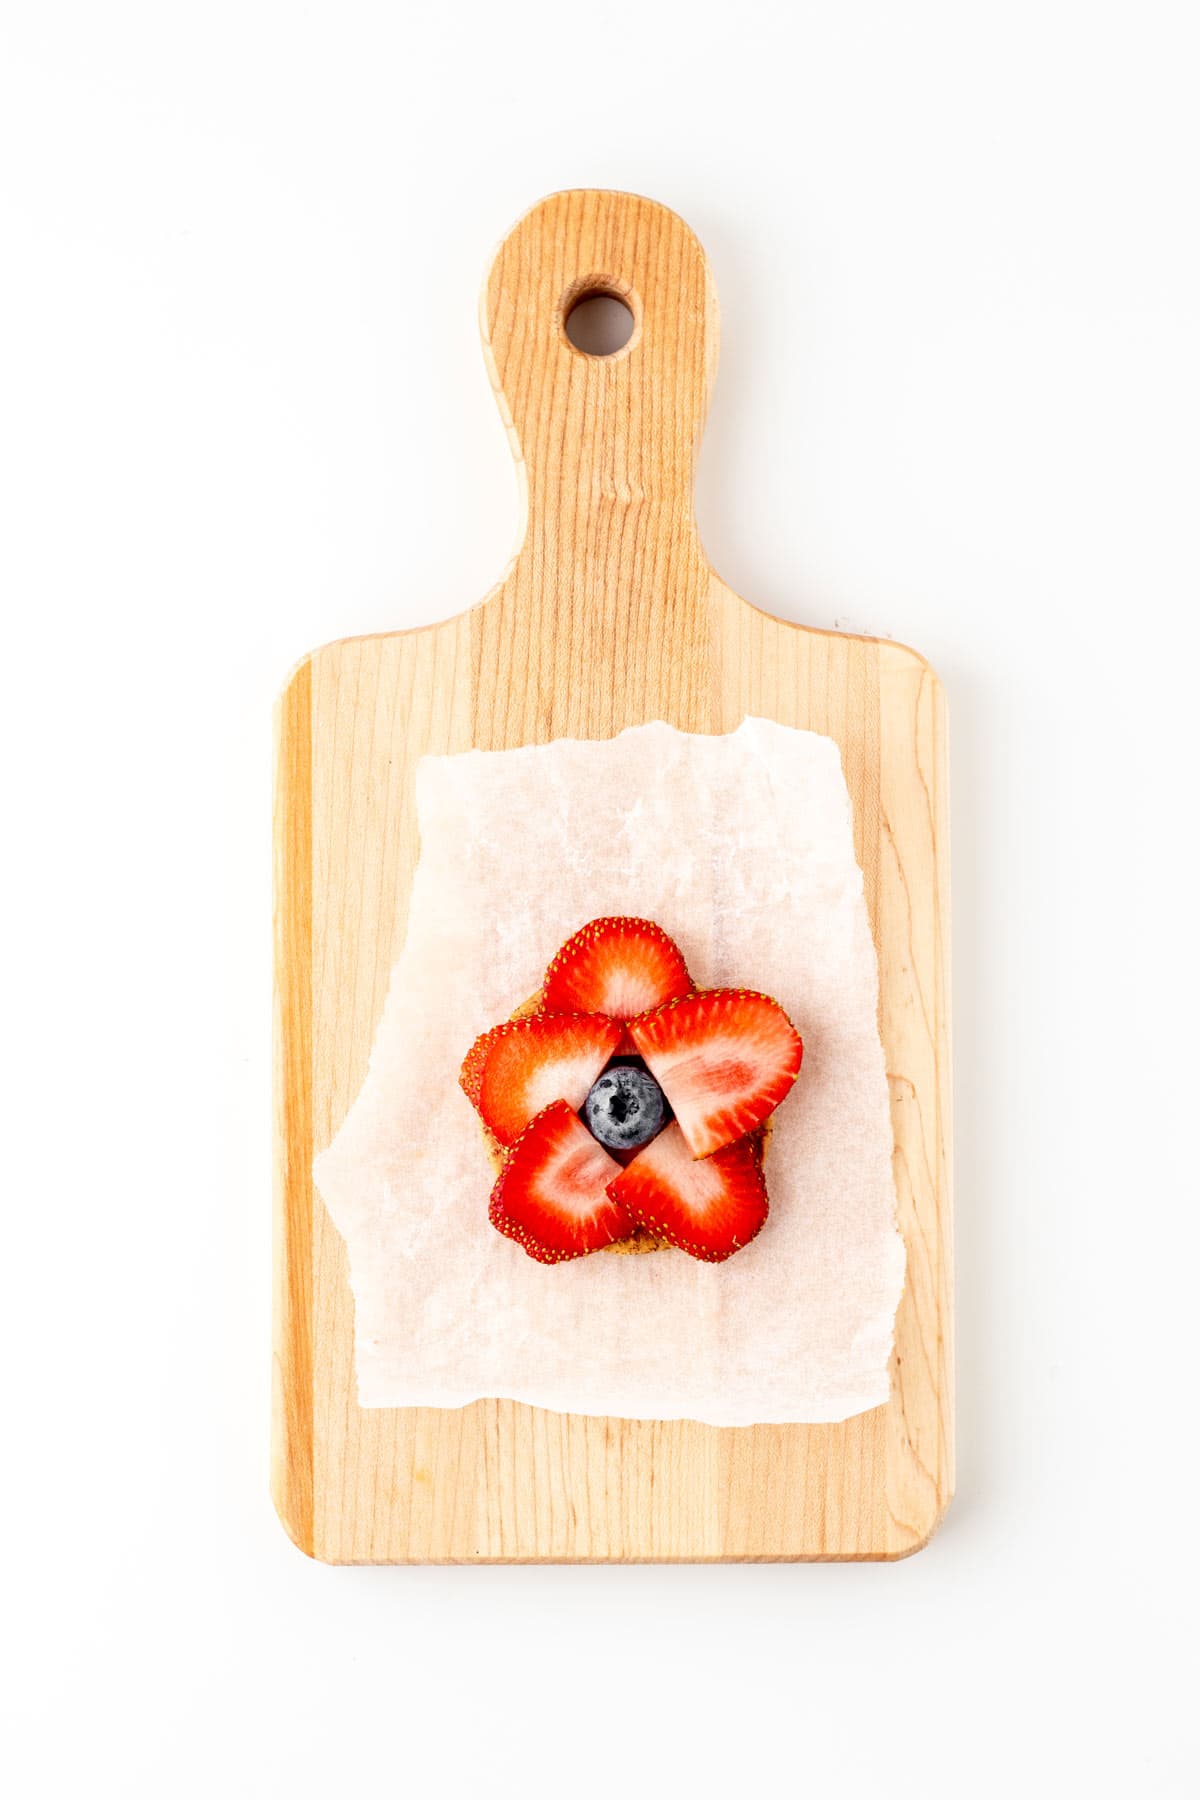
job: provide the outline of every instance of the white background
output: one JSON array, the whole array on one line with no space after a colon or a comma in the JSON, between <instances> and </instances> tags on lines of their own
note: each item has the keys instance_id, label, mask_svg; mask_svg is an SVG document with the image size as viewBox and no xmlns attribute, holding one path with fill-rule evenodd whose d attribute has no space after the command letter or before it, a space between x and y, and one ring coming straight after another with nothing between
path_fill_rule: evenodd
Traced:
<instances>
[{"instance_id":1,"label":"white background","mask_svg":"<svg viewBox=\"0 0 1200 1800\"><path fill-rule=\"evenodd\" d=\"M1184 4L631 5L39 4L4 7L0 97L5 809L4 1506L4 1759L13 1796L469 1794L1182 1795L1194 1789L1197 1285L1195 756L1200 382L1195 13ZM269 833L271 700L292 661L323 640L449 616L492 585L515 539L516 490L476 343L475 294L492 246L533 199L569 184L634 187L676 207L709 249L723 302L724 358L697 494L708 553L735 588L788 618L896 636L924 650L947 681L953 728L960 1480L949 1522L921 1556L894 1566L327 1570L288 1544L266 1500L269 1249Z\"/></svg>"}]
</instances>

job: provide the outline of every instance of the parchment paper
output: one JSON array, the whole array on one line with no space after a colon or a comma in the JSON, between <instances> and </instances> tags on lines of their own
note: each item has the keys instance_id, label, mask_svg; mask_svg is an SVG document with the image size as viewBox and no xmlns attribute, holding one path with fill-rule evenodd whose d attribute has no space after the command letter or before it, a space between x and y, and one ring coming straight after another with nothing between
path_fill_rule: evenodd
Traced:
<instances>
[{"instance_id":1,"label":"parchment paper","mask_svg":"<svg viewBox=\"0 0 1200 1800\"><path fill-rule=\"evenodd\" d=\"M350 1250L360 1404L458 1406L483 1396L512 1398L559 1411L719 1423L836 1421L882 1403L905 1256L895 1225L888 1095L877 1025L877 973L838 751L832 740L751 717L729 736L696 736L653 722L603 742L563 740L539 747L423 758L416 774L421 849L407 927L364 1085L331 1147L316 1159L316 1182ZM697 984L747 986L776 996L805 1039L803 1071L775 1118L765 1166L771 1215L757 1239L722 1265L706 1265L672 1249L634 1257L602 1253L550 1267L534 1262L487 1223L487 1203L494 1176L473 1110L457 1085L458 1065L474 1038L537 990L554 950L589 918L620 913L652 917L678 940Z\"/></svg>"}]
</instances>

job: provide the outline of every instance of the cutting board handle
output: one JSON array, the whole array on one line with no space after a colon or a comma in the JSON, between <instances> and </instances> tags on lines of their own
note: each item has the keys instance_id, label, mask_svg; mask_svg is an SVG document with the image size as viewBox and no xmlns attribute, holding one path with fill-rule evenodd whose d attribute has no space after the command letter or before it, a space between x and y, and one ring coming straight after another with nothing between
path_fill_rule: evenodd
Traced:
<instances>
[{"instance_id":1,"label":"cutting board handle","mask_svg":"<svg viewBox=\"0 0 1200 1800\"><path fill-rule=\"evenodd\" d=\"M535 205L503 240L488 271L481 300L481 329L489 371L511 437L526 500L526 527L520 555L581 570L626 543L633 511L652 538L695 534L692 503L693 471L716 368L719 312L707 259L691 229L667 207L633 194L575 189L553 195ZM634 330L626 346L609 356L577 350L566 335L566 317L581 299L600 293L621 298L634 314Z\"/></svg>"}]
</instances>

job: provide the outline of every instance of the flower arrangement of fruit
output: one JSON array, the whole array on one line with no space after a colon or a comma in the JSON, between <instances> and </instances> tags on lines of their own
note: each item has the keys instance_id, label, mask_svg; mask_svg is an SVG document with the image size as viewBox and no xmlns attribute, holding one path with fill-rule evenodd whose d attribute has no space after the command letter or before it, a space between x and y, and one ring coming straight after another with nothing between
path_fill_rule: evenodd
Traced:
<instances>
[{"instance_id":1,"label":"flower arrangement of fruit","mask_svg":"<svg viewBox=\"0 0 1200 1800\"><path fill-rule=\"evenodd\" d=\"M542 990L510 1019L479 1036L463 1062L459 1081L482 1122L499 1171L488 1208L491 1223L539 1262L554 1263L606 1249L649 1250L672 1246L705 1261L721 1262L749 1243L767 1219L768 1201L763 1166L769 1117L790 1092L802 1062L802 1040L776 1000L742 988L697 989L675 942L655 923L639 918L611 917L592 920L566 942L549 964Z\"/></svg>"}]
</instances>

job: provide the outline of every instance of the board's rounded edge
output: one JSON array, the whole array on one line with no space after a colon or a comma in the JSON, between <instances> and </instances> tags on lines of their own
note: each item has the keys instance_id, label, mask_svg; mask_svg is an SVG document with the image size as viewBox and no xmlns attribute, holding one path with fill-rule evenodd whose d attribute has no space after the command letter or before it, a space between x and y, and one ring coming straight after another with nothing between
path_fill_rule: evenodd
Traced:
<instances>
[{"instance_id":1,"label":"board's rounded edge","mask_svg":"<svg viewBox=\"0 0 1200 1800\"><path fill-rule=\"evenodd\" d=\"M923 1522L915 1539L895 1548L884 1551L876 1560L892 1563L906 1560L926 1549L932 1540L941 1530L954 1497L952 1489L939 1497L927 1523Z\"/></svg>"},{"instance_id":2,"label":"board's rounded edge","mask_svg":"<svg viewBox=\"0 0 1200 1800\"><path fill-rule=\"evenodd\" d=\"M935 684L939 692L944 692L944 685L936 669L924 654L902 640L868 633L850 632L785 618L748 599L721 576L700 544L711 582L710 592L718 596L727 604L733 604L782 629L828 640L859 643L873 647L888 657L912 662Z\"/></svg>"},{"instance_id":3,"label":"board's rounded edge","mask_svg":"<svg viewBox=\"0 0 1200 1800\"><path fill-rule=\"evenodd\" d=\"M913 666L923 679L929 683L943 712L945 707L945 685L937 669L923 653L908 643L896 639L875 637L867 640L877 647L880 653L881 676L887 661Z\"/></svg>"},{"instance_id":4,"label":"board's rounded edge","mask_svg":"<svg viewBox=\"0 0 1200 1800\"><path fill-rule=\"evenodd\" d=\"M289 667L277 692L275 706L277 771L280 748L280 736L285 727L285 716L290 702L294 701L298 691L311 677L312 664L319 651L311 650L306 652Z\"/></svg>"},{"instance_id":5,"label":"board's rounded edge","mask_svg":"<svg viewBox=\"0 0 1200 1800\"><path fill-rule=\"evenodd\" d=\"M270 1486L270 1496L274 1512L289 1541L309 1560L321 1561L316 1552L311 1518L302 1524L290 1511L287 1500L288 1485L286 1476L281 1477L273 1470Z\"/></svg>"},{"instance_id":6,"label":"board's rounded edge","mask_svg":"<svg viewBox=\"0 0 1200 1800\"><path fill-rule=\"evenodd\" d=\"M482 598L442 618L414 626L352 634L326 641L307 652L288 672L277 698L277 705L284 705L295 681L328 655L358 646L435 634L446 629L459 626L476 615L500 594L511 576L514 557L506 567L503 573Z\"/></svg>"}]
</instances>

